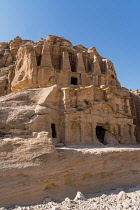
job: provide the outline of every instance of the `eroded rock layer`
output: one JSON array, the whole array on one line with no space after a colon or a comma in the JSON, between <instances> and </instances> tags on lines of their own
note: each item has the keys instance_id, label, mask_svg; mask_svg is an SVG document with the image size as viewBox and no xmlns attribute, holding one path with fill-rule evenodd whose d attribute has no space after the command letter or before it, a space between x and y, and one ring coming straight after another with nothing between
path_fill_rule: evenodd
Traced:
<instances>
[{"instance_id":1,"label":"eroded rock layer","mask_svg":"<svg viewBox=\"0 0 140 210\"><path fill-rule=\"evenodd\" d=\"M8 135L32 135L33 132L38 132L45 131L49 133L55 143L62 142L67 145L72 144L126 144L139 142L138 128L139 114L136 115L138 109L132 101L132 94L126 89L121 87L116 75L112 62L100 56L95 47L88 49L81 45L72 46L71 42L61 37L50 35L45 39L40 39L38 43L28 40L22 40L19 36L9 43L0 43L0 95L6 95L0 99L1 112L0 133L1 136Z\"/></svg>"},{"instance_id":2,"label":"eroded rock layer","mask_svg":"<svg viewBox=\"0 0 140 210\"><path fill-rule=\"evenodd\" d=\"M45 198L48 197L54 200L63 199L68 196L73 199L79 189L82 193L93 193L101 190L114 189L121 187L128 187L138 185L140 184L140 166L139 162L140 158L140 147L135 147L131 148L127 147L120 147L113 148L102 147L98 148L92 147L81 148L77 147L65 147L57 149L52 144L45 134L42 133L35 138L27 139L15 138L11 139L7 138L0 142L0 193L1 197L0 202L0 206L8 206L34 204L40 202Z\"/></svg>"},{"instance_id":3,"label":"eroded rock layer","mask_svg":"<svg viewBox=\"0 0 140 210\"><path fill-rule=\"evenodd\" d=\"M9 73L5 72L6 78L8 80L6 86L9 91L18 91L26 88L48 86L56 84L61 85L67 86L72 85L78 85L82 86L93 85L96 87L100 87L100 85L105 85L120 86L118 81L116 75L112 62L100 56L97 51L95 47L88 49L81 45L73 46L69 41L64 38L59 37L51 35L44 39L40 39L40 41L36 43L32 41L26 40L22 40L19 36L9 43L0 43L0 67L4 68L9 70ZM3 90L2 95L8 93ZM4 71L2 68L2 72Z\"/></svg>"},{"instance_id":4,"label":"eroded rock layer","mask_svg":"<svg viewBox=\"0 0 140 210\"><path fill-rule=\"evenodd\" d=\"M49 132L50 137L52 137L54 143L62 142L66 145L87 145L118 144L131 144L136 143L134 132L135 127L131 113L129 102L129 93L126 89L120 88L116 89L104 88L97 88L92 86L72 88L68 87L64 88L55 85L48 88L40 88L24 90L17 93L12 93L0 98L0 108L1 110L0 115L1 119L0 124L0 133L1 137L9 135L10 136L31 136L38 132L44 131Z\"/></svg>"},{"instance_id":5,"label":"eroded rock layer","mask_svg":"<svg viewBox=\"0 0 140 210\"><path fill-rule=\"evenodd\" d=\"M59 199L68 196L73 196L79 190L85 193L114 188L136 185L140 184L140 170L139 166L140 154L139 144L140 140L140 114L139 110L140 100L138 91L131 91L120 86L114 67L111 61L99 55L95 47L88 49L81 45L72 46L71 42L61 37L51 35L44 39L40 39L37 43L17 37L9 43L4 42L0 43L0 196L0 206L9 206L17 204L22 204L24 205L39 202L48 196L54 199ZM55 149L59 146L66 146L61 148ZM109 149L108 145L113 145Z\"/></svg>"}]
</instances>

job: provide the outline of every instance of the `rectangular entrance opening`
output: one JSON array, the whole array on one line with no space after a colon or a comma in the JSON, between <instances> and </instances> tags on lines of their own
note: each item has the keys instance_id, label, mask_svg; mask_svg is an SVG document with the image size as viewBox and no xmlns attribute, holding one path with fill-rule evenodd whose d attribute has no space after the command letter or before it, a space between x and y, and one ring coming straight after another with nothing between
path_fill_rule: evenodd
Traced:
<instances>
[{"instance_id":1,"label":"rectangular entrance opening","mask_svg":"<svg viewBox=\"0 0 140 210\"><path fill-rule=\"evenodd\" d=\"M96 126L96 135L98 139L101 143L106 144L104 142L105 132L106 130L101 126Z\"/></svg>"},{"instance_id":2,"label":"rectangular entrance opening","mask_svg":"<svg viewBox=\"0 0 140 210\"><path fill-rule=\"evenodd\" d=\"M77 85L77 78L75 77L71 77L71 84L76 85Z\"/></svg>"},{"instance_id":3,"label":"rectangular entrance opening","mask_svg":"<svg viewBox=\"0 0 140 210\"><path fill-rule=\"evenodd\" d=\"M57 138L57 136L55 124L51 123L52 135L53 138Z\"/></svg>"}]
</instances>

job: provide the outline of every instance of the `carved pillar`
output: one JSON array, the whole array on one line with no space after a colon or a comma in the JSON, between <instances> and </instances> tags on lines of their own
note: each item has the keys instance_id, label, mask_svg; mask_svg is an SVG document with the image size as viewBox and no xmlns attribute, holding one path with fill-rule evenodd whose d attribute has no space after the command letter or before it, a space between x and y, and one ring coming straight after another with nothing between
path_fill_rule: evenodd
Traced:
<instances>
[{"instance_id":1,"label":"carved pillar","mask_svg":"<svg viewBox=\"0 0 140 210\"><path fill-rule=\"evenodd\" d=\"M81 73L81 83L79 84L83 85L87 85L87 74L85 70L85 64L84 66L83 56L81 52L78 52L77 57L77 70L76 68L77 73Z\"/></svg>"},{"instance_id":2,"label":"carved pillar","mask_svg":"<svg viewBox=\"0 0 140 210\"><path fill-rule=\"evenodd\" d=\"M136 143L136 138L134 134L135 130L136 125L135 127L135 125L131 125L131 142L132 144Z\"/></svg>"},{"instance_id":3,"label":"carved pillar","mask_svg":"<svg viewBox=\"0 0 140 210\"><path fill-rule=\"evenodd\" d=\"M96 87L98 87L98 75L96 73L93 77L93 85Z\"/></svg>"},{"instance_id":4,"label":"carved pillar","mask_svg":"<svg viewBox=\"0 0 140 210\"><path fill-rule=\"evenodd\" d=\"M93 52L89 50L88 49L88 53L91 55L89 55L91 62L92 60L91 65L91 72L93 75L94 71L94 52Z\"/></svg>"},{"instance_id":5,"label":"carved pillar","mask_svg":"<svg viewBox=\"0 0 140 210\"><path fill-rule=\"evenodd\" d=\"M71 68L69 59L69 55L67 51L64 51L63 54L62 67L62 71L70 72L71 70Z\"/></svg>"},{"instance_id":6,"label":"carved pillar","mask_svg":"<svg viewBox=\"0 0 140 210\"><path fill-rule=\"evenodd\" d=\"M124 143L125 141L125 131L124 133L125 125L123 123L120 128L121 139L120 143Z\"/></svg>"},{"instance_id":7,"label":"carved pillar","mask_svg":"<svg viewBox=\"0 0 140 210\"><path fill-rule=\"evenodd\" d=\"M85 135L84 136L85 133L84 128L86 123L82 122L81 123L81 144L84 145L84 141Z\"/></svg>"},{"instance_id":8,"label":"carved pillar","mask_svg":"<svg viewBox=\"0 0 140 210\"><path fill-rule=\"evenodd\" d=\"M99 61L96 55L94 55L94 73L97 74L101 74L101 70L100 66Z\"/></svg>"},{"instance_id":9,"label":"carved pillar","mask_svg":"<svg viewBox=\"0 0 140 210\"><path fill-rule=\"evenodd\" d=\"M118 124L113 125L115 126L115 134L114 132L115 136L115 137L118 141L120 143L122 138L121 133L121 126L122 125Z\"/></svg>"},{"instance_id":10,"label":"carved pillar","mask_svg":"<svg viewBox=\"0 0 140 210\"><path fill-rule=\"evenodd\" d=\"M43 67L53 68L51 58L49 44L47 41L45 41L42 52L41 65Z\"/></svg>"},{"instance_id":11,"label":"carved pillar","mask_svg":"<svg viewBox=\"0 0 140 210\"><path fill-rule=\"evenodd\" d=\"M102 75L98 75L98 87L101 87L99 86L103 83L101 83L102 79Z\"/></svg>"},{"instance_id":12,"label":"carved pillar","mask_svg":"<svg viewBox=\"0 0 140 210\"><path fill-rule=\"evenodd\" d=\"M130 132L133 137L135 129L136 126L135 125L131 125L131 131Z\"/></svg>"},{"instance_id":13,"label":"carved pillar","mask_svg":"<svg viewBox=\"0 0 140 210\"><path fill-rule=\"evenodd\" d=\"M85 68L83 60L83 56L81 52L80 51L77 55L77 73L85 73Z\"/></svg>"},{"instance_id":14,"label":"carved pillar","mask_svg":"<svg viewBox=\"0 0 140 210\"><path fill-rule=\"evenodd\" d=\"M129 99L126 99L126 104L128 112L128 114L131 114L130 105Z\"/></svg>"},{"instance_id":15,"label":"carved pillar","mask_svg":"<svg viewBox=\"0 0 140 210\"><path fill-rule=\"evenodd\" d=\"M71 144L70 139L71 141L71 134L70 136L71 128L70 130L71 126L71 123L67 122L64 122L64 141L65 145L70 145Z\"/></svg>"},{"instance_id":16,"label":"carved pillar","mask_svg":"<svg viewBox=\"0 0 140 210\"><path fill-rule=\"evenodd\" d=\"M115 134L115 124L110 124L110 132L113 134Z\"/></svg>"},{"instance_id":17,"label":"carved pillar","mask_svg":"<svg viewBox=\"0 0 140 210\"><path fill-rule=\"evenodd\" d=\"M59 84L62 85L69 85L70 84L69 80L69 76L68 72L71 72L71 68L69 59L69 55L67 51L64 51L63 54L62 61L61 72L59 76Z\"/></svg>"}]
</instances>

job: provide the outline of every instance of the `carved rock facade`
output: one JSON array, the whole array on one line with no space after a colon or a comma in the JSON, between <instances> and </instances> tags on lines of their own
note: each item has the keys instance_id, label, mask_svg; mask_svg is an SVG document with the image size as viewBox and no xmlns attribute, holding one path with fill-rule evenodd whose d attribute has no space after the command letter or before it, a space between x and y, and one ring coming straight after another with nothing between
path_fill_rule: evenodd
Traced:
<instances>
[{"instance_id":1,"label":"carved rock facade","mask_svg":"<svg viewBox=\"0 0 140 210\"><path fill-rule=\"evenodd\" d=\"M88 49L81 45L73 46L70 41L60 37L50 35L45 39L41 39L37 43L27 40L22 40L19 36L9 43L0 43L0 93L2 97L0 99L1 113L0 132L1 136L10 135L14 136L21 135L30 137L38 132L44 131L48 132L54 143L62 142L66 145L91 145L114 144L134 144L139 141L138 128L139 116L134 114L138 112L132 97L132 93L125 88L121 87L116 75L112 62L100 56L95 47Z\"/></svg>"}]
</instances>

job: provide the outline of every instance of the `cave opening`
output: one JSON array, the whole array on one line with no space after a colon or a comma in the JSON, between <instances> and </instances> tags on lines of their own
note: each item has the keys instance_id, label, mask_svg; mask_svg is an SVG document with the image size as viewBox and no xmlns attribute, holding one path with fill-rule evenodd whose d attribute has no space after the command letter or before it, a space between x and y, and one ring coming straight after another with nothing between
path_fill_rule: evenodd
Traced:
<instances>
[{"instance_id":1,"label":"cave opening","mask_svg":"<svg viewBox=\"0 0 140 210\"><path fill-rule=\"evenodd\" d=\"M36 57L37 62L37 66L40 66L41 64L41 57L43 56L40 55Z\"/></svg>"},{"instance_id":2,"label":"cave opening","mask_svg":"<svg viewBox=\"0 0 140 210\"><path fill-rule=\"evenodd\" d=\"M105 136L105 132L106 130L101 126L96 126L96 135L98 139L101 143L105 144L104 140Z\"/></svg>"},{"instance_id":3,"label":"cave opening","mask_svg":"<svg viewBox=\"0 0 140 210\"><path fill-rule=\"evenodd\" d=\"M51 123L52 135L53 138L57 138L56 128L54 123Z\"/></svg>"}]
</instances>

